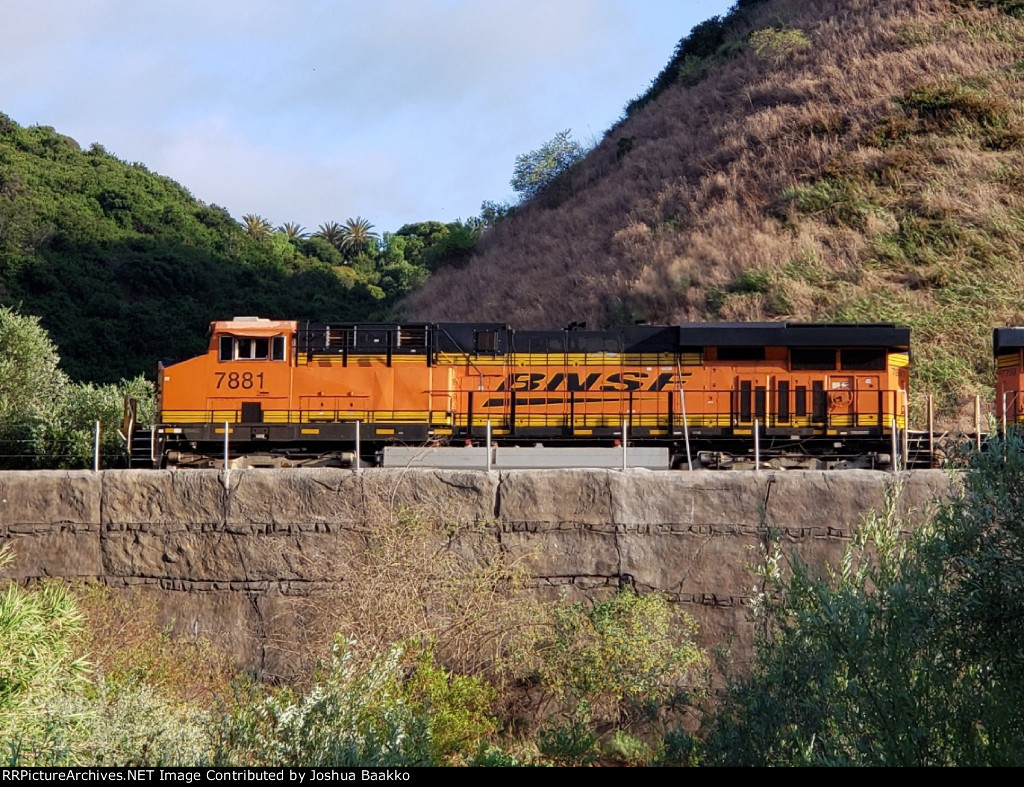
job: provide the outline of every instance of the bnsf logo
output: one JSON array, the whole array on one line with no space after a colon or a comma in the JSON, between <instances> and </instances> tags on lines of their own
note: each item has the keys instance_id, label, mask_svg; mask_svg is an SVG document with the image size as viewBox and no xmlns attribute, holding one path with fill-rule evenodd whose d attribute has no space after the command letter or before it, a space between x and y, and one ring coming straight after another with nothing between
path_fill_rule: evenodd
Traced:
<instances>
[{"instance_id":1,"label":"bnsf logo","mask_svg":"<svg viewBox=\"0 0 1024 787\"><path fill-rule=\"evenodd\" d=\"M588 391L611 392L626 392L635 391L656 392L661 391L672 385L678 386L691 375L672 372L651 373L640 371L633 371L607 374L598 372L584 374L576 373L512 373L498 386L497 391L553 391L580 392Z\"/></svg>"}]
</instances>

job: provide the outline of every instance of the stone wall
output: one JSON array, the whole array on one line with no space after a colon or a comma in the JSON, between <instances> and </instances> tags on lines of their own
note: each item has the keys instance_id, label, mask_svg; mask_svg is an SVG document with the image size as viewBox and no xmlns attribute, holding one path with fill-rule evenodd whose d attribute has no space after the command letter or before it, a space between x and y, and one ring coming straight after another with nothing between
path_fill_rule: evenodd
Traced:
<instances>
[{"instance_id":1,"label":"stone wall","mask_svg":"<svg viewBox=\"0 0 1024 787\"><path fill-rule=\"evenodd\" d=\"M361 547L361 530L384 512L412 507L456 525L486 522L485 534L525 561L539 593L580 598L608 594L623 583L664 592L699 620L701 645L710 646L731 640L740 659L749 653L750 633L744 608L756 585L748 567L771 530L809 562L837 561L864 513L881 509L894 476L878 472L678 472L571 470L509 471L372 470L357 474L346 469L209 471L0 472L0 538L11 541L17 557L4 573L23 582L48 577L100 581L115 589L155 595L163 612L181 634L205 636L229 650L242 666L271 675L288 675L291 645L304 638L295 603L344 580L347 556ZM951 489L951 478L940 470L903 474L899 508L911 523L919 521Z\"/></svg>"}]
</instances>

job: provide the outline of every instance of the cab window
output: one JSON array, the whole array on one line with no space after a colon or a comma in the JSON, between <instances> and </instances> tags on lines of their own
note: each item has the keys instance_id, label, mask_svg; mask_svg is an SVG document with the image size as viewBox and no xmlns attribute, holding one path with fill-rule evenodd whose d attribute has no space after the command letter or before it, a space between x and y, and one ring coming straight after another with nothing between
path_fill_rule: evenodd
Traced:
<instances>
[{"instance_id":1,"label":"cab window","mask_svg":"<svg viewBox=\"0 0 1024 787\"><path fill-rule=\"evenodd\" d=\"M285 336L265 337L244 337L220 336L218 357L220 361L243 360L285 360Z\"/></svg>"},{"instance_id":2,"label":"cab window","mask_svg":"<svg viewBox=\"0 0 1024 787\"><path fill-rule=\"evenodd\" d=\"M260 338L238 337L236 340L236 347L235 358L241 360L266 360L269 356L269 340L266 338Z\"/></svg>"}]
</instances>

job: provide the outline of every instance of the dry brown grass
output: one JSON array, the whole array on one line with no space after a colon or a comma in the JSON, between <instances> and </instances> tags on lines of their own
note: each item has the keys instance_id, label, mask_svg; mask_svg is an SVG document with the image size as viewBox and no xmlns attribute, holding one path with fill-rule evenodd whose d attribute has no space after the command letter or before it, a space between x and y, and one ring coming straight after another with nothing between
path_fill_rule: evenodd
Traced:
<instances>
[{"instance_id":1,"label":"dry brown grass","mask_svg":"<svg viewBox=\"0 0 1024 787\"><path fill-rule=\"evenodd\" d=\"M87 660L94 673L116 687L147 685L165 694L186 702L205 704L232 696L231 683L238 673L233 660L206 640L172 635L171 627L162 622L156 598L138 593L117 592L98 584L82 584L74 588L74 594L85 623L85 630L78 645L81 656Z\"/></svg>"},{"instance_id":2,"label":"dry brown grass","mask_svg":"<svg viewBox=\"0 0 1024 787\"><path fill-rule=\"evenodd\" d=\"M359 651L372 654L385 653L395 642L415 642L432 650L447 668L466 675L487 674L495 678L496 665L506 661L511 651L523 644L548 613L547 607L529 587L523 557L514 557L505 550L492 523L452 525L453 519L382 504L369 506L364 520L337 570L341 578L296 604L295 609L305 631L307 652L294 655L309 664L336 635L356 641Z\"/></svg>"},{"instance_id":3,"label":"dry brown grass","mask_svg":"<svg viewBox=\"0 0 1024 787\"><path fill-rule=\"evenodd\" d=\"M765 27L803 31L812 45L783 57L759 58L751 49L713 68L705 82L671 89L609 132L579 168L561 200L538 200L489 233L468 268L441 272L408 302L411 312L422 318L499 320L530 327L559 327L569 319L583 319L593 326L621 324L636 319L668 321L719 319L896 319L914 328L921 379L954 410L954 395L990 391L989 335L995 324L1024 321L1024 300L1015 263L1024 255L1019 237L1024 209L1020 172L1024 147L1024 83L1017 68L1024 41L1024 23L999 12L940 0L839 0L811 3L769 0L741 14L728 36L740 42ZM813 190L836 187L841 201L814 207ZM944 356L951 343L964 348L967 375ZM742 284L752 270L770 283L765 292L752 292ZM634 138L629 154L616 156L621 137ZM965 332L957 320L975 320ZM952 95L953 108L940 105Z\"/></svg>"}]
</instances>

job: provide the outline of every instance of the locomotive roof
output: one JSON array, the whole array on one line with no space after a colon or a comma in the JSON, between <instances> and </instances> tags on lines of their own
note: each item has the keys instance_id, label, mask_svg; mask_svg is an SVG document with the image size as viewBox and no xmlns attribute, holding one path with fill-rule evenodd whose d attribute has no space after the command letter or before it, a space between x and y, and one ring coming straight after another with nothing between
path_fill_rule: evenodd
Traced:
<instances>
[{"instance_id":1,"label":"locomotive roof","mask_svg":"<svg viewBox=\"0 0 1024 787\"><path fill-rule=\"evenodd\" d=\"M759 322L755 323L687 323L679 326L679 343L683 345L718 346L876 347L909 348L910 328L888 323L871 323L867 324Z\"/></svg>"},{"instance_id":2,"label":"locomotive roof","mask_svg":"<svg viewBox=\"0 0 1024 787\"><path fill-rule=\"evenodd\" d=\"M254 317L236 317L231 320L211 322L210 329L211 334L220 333L243 334L249 336L273 336L296 331L297 321L276 320Z\"/></svg>"},{"instance_id":3,"label":"locomotive roof","mask_svg":"<svg viewBox=\"0 0 1024 787\"><path fill-rule=\"evenodd\" d=\"M993 347L994 355L998 355L1001 351L1017 349L1024 347L1024 327L1005 327L994 329L993 338Z\"/></svg>"},{"instance_id":4,"label":"locomotive roof","mask_svg":"<svg viewBox=\"0 0 1024 787\"><path fill-rule=\"evenodd\" d=\"M637 351L672 350L680 346L741 346L876 347L909 348L911 329L890 323L853 324L797 323L772 322L718 323L688 323L674 326L660 325L636 325L613 331L571 330L536 331L516 330L502 324L440 324L438 329L460 343L470 345L474 334L482 330L509 331L511 344L516 350L530 346L567 342L571 346L589 345L599 349L620 341L623 349Z\"/></svg>"},{"instance_id":5,"label":"locomotive roof","mask_svg":"<svg viewBox=\"0 0 1024 787\"><path fill-rule=\"evenodd\" d=\"M557 330L518 330L504 323L331 323L338 327L353 327L364 331L433 330L438 349L445 351L462 351L476 346L476 337L482 333L492 333L497 337L493 348L499 352L671 352L680 347L756 347L773 346L796 347L870 347L909 348L910 329L890 323L867 323L708 322L673 325L635 325L616 330L601 331L572 328ZM295 321L282 321L248 317L210 323L213 332L268 336L296 330L299 324ZM1024 347L1024 328L995 329L995 347ZM328 330L325 324L303 323L303 332Z\"/></svg>"}]
</instances>

